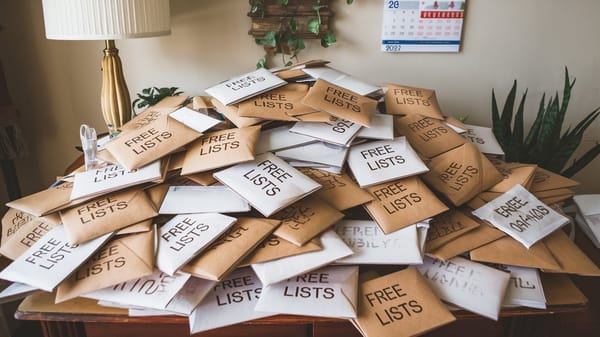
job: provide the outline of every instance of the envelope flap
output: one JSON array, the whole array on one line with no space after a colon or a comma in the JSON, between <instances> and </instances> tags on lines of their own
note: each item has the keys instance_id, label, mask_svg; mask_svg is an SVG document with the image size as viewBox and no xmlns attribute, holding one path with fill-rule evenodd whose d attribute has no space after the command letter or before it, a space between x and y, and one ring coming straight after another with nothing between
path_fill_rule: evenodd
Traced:
<instances>
[{"instance_id":1,"label":"envelope flap","mask_svg":"<svg viewBox=\"0 0 600 337\"><path fill-rule=\"evenodd\" d=\"M509 237L502 238L470 251L470 256L471 260L485 262L534 268L547 269L557 269L561 267L542 241L535 244L528 249L515 240Z\"/></svg>"},{"instance_id":2,"label":"envelope flap","mask_svg":"<svg viewBox=\"0 0 600 337\"><path fill-rule=\"evenodd\" d=\"M557 272L575 274L587 276L600 276L600 269L575 243L574 244L562 230L557 230L542 240L561 267L560 269L544 269L544 271L551 272Z\"/></svg>"}]
</instances>

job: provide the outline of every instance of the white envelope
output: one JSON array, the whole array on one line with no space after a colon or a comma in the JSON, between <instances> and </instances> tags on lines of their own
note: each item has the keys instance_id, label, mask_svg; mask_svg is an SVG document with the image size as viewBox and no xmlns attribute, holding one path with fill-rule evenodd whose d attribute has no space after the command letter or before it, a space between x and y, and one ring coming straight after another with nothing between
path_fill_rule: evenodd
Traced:
<instances>
[{"instance_id":1,"label":"white envelope","mask_svg":"<svg viewBox=\"0 0 600 337\"><path fill-rule=\"evenodd\" d=\"M575 222L577 223L587 236L593 243L596 247L600 249L600 219L597 219L593 216L589 217L585 217L577 212L575 218Z\"/></svg>"},{"instance_id":2,"label":"white envelope","mask_svg":"<svg viewBox=\"0 0 600 337\"><path fill-rule=\"evenodd\" d=\"M258 69L248 73L234 77L221 83L206 89L205 92L218 100L223 104L228 105L236 103L272 89L285 85L287 82L263 68Z\"/></svg>"},{"instance_id":3,"label":"white envelope","mask_svg":"<svg viewBox=\"0 0 600 337\"><path fill-rule=\"evenodd\" d=\"M159 232L158 250L156 260L156 267L162 271L173 276L178 269L189 261L201 251L206 248L236 222L236 218L216 213L199 213L197 214L177 215L160 227Z\"/></svg>"},{"instance_id":4,"label":"white envelope","mask_svg":"<svg viewBox=\"0 0 600 337\"><path fill-rule=\"evenodd\" d=\"M250 205L242 198L229 188L225 186L171 186L168 191L159 209L159 214L178 214L201 213L221 213L244 212L250 211Z\"/></svg>"},{"instance_id":5,"label":"white envelope","mask_svg":"<svg viewBox=\"0 0 600 337\"><path fill-rule=\"evenodd\" d=\"M220 121L216 119L194 110L187 107L183 107L169 114L170 117L176 120L190 128L200 133L201 133L220 123Z\"/></svg>"},{"instance_id":6,"label":"white envelope","mask_svg":"<svg viewBox=\"0 0 600 337\"><path fill-rule=\"evenodd\" d=\"M504 272L460 257L456 257L447 261L443 261L426 257L423 264L415 266L427 280L429 285L439 298L462 308L492 319L497 320L510 277L510 273Z\"/></svg>"},{"instance_id":7,"label":"white envelope","mask_svg":"<svg viewBox=\"0 0 600 337\"><path fill-rule=\"evenodd\" d=\"M165 308L166 311L187 316L191 314L195 307L201 302L217 283L216 281L207 280L191 276L184 285L170 301Z\"/></svg>"},{"instance_id":8,"label":"white envelope","mask_svg":"<svg viewBox=\"0 0 600 337\"><path fill-rule=\"evenodd\" d=\"M185 273L180 273L170 276L160 270L156 269L152 275L128 281L82 295L80 296L97 300L113 302L129 306L138 306L155 309L164 310L168 304L185 284L191 276Z\"/></svg>"},{"instance_id":9,"label":"white envelope","mask_svg":"<svg viewBox=\"0 0 600 337\"><path fill-rule=\"evenodd\" d=\"M317 67L313 68L307 68L301 69L307 74L316 79L322 79L341 87L345 88L358 94L364 96L378 92L382 90L381 88L362 81L338 70L328 67Z\"/></svg>"},{"instance_id":10,"label":"white envelope","mask_svg":"<svg viewBox=\"0 0 600 337\"><path fill-rule=\"evenodd\" d=\"M216 179L233 190L246 200L255 208L267 217L318 189L322 186L306 176L279 158L270 153L266 153L255 157L253 161L245 162L212 174Z\"/></svg>"},{"instance_id":11,"label":"white envelope","mask_svg":"<svg viewBox=\"0 0 600 337\"><path fill-rule=\"evenodd\" d=\"M291 132L289 131L291 126L280 126L272 129L262 130L255 146L254 154L257 155L267 152L271 152L310 143L318 141L313 137Z\"/></svg>"},{"instance_id":12,"label":"white envelope","mask_svg":"<svg viewBox=\"0 0 600 337\"><path fill-rule=\"evenodd\" d=\"M61 282L94 253L98 249L109 240L113 233L106 234L78 245L72 245L68 243L67 235L63 226L57 226L47 233L35 243L26 251L3 270L0 273L0 279L5 279L10 281L24 283L30 286L50 292Z\"/></svg>"},{"instance_id":13,"label":"white envelope","mask_svg":"<svg viewBox=\"0 0 600 337\"><path fill-rule=\"evenodd\" d=\"M328 266L281 282L265 286L254 310L269 312L298 315L341 318L356 318L357 302L358 266Z\"/></svg>"},{"instance_id":14,"label":"white envelope","mask_svg":"<svg viewBox=\"0 0 600 337\"><path fill-rule=\"evenodd\" d=\"M156 161L136 170L129 171L118 165L111 165L98 169L86 171L75 174L74 179L74 185L71 193L70 200L74 200L83 197L102 194L158 179L161 178L161 160Z\"/></svg>"},{"instance_id":15,"label":"white envelope","mask_svg":"<svg viewBox=\"0 0 600 337\"><path fill-rule=\"evenodd\" d=\"M496 155L503 155L505 154L500 145L496 139L491 128L464 124L467 128L466 132L461 134L463 137L475 145L482 153Z\"/></svg>"},{"instance_id":16,"label":"white envelope","mask_svg":"<svg viewBox=\"0 0 600 337\"><path fill-rule=\"evenodd\" d=\"M375 221L367 220L342 220L334 225L334 230L354 252L354 254L336 261L335 264L421 264L423 261L424 243L429 225L425 222L411 225L386 235L379 227Z\"/></svg>"},{"instance_id":17,"label":"white envelope","mask_svg":"<svg viewBox=\"0 0 600 337\"><path fill-rule=\"evenodd\" d=\"M528 248L537 242L569 222L570 220L543 203L521 185L516 184L513 188L481 207L472 212L476 216L491 223L493 225L518 241Z\"/></svg>"},{"instance_id":18,"label":"white envelope","mask_svg":"<svg viewBox=\"0 0 600 337\"><path fill-rule=\"evenodd\" d=\"M573 200L577 206L583 216L592 216L596 215L600 216L600 194L584 194L578 195L573 196Z\"/></svg>"},{"instance_id":19,"label":"white envelope","mask_svg":"<svg viewBox=\"0 0 600 337\"><path fill-rule=\"evenodd\" d=\"M271 313L255 311L254 308L262 290L262 284L250 268L246 267L237 269L231 273L228 277L214 286L212 290L198 306L194 310L189 317L190 331L191 334L226 326L232 325L238 323L275 315Z\"/></svg>"},{"instance_id":20,"label":"white envelope","mask_svg":"<svg viewBox=\"0 0 600 337\"><path fill-rule=\"evenodd\" d=\"M42 291L40 289L33 287L23 283L14 282L0 292L0 304L1 304L17 300L25 297L31 294Z\"/></svg>"},{"instance_id":21,"label":"white envelope","mask_svg":"<svg viewBox=\"0 0 600 337\"><path fill-rule=\"evenodd\" d=\"M263 285L270 285L301 274L314 270L338 260L354 253L333 230L326 230L320 237L322 250L291 256L269 261L253 264L251 266L261 281Z\"/></svg>"},{"instance_id":22,"label":"white envelope","mask_svg":"<svg viewBox=\"0 0 600 337\"><path fill-rule=\"evenodd\" d=\"M348 151L347 147L330 144L322 142L313 143L299 146L276 152L275 155L289 161L301 161L337 167L342 167L346 159Z\"/></svg>"},{"instance_id":23,"label":"white envelope","mask_svg":"<svg viewBox=\"0 0 600 337\"><path fill-rule=\"evenodd\" d=\"M585 195L575 195L573 198L578 210L576 214L575 220L590 239L594 243L596 247L600 248L600 194L587 194Z\"/></svg>"},{"instance_id":24,"label":"white envelope","mask_svg":"<svg viewBox=\"0 0 600 337\"><path fill-rule=\"evenodd\" d=\"M356 136L362 125L346 120L335 117L331 117L330 121L326 122L297 122L290 128L290 132L296 133L312 137L325 142L343 146L348 146Z\"/></svg>"},{"instance_id":25,"label":"white envelope","mask_svg":"<svg viewBox=\"0 0 600 337\"><path fill-rule=\"evenodd\" d=\"M510 280L503 301L502 306L505 307L522 306L540 309L546 309L546 300L538 270L533 268L527 268L507 265L505 266L499 266L504 270L510 272Z\"/></svg>"},{"instance_id":26,"label":"white envelope","mask_svg":"<svg viewBox=\"0 0 600 337\"><path fill-rule=\"evenodd\" d=\"M294 167L306 168L307 167L321 170L336 174L342 174L342 167L334 166L328 166L326 165L307 162L299 161L290 161L287 163Z\"/></svg>"},{"instance_id":27,"label":"white envelope","mask_svg":"<svg viewBox=\"0 0 600 337\"><path fill-rule=\"evenodd\" d=\"M365 143L351 147L347 159L350 168L360 187L365 187L389 181L423 173L429 170L416 153L407 141L406 137L402 136L391 140L384 140Z\"/></svg>"},{"instance_id":28,"label":"white envelope","mask_svg":"<svg viewBox=\"0 0 600 337\"><path fill-rule=\"evenodd\" d=\"M394 132L393 115L376 113L371 115L371 126L367 127L363 126L359 131L356 136L358 138L376 139L387 140L392 140L394 137Z\"/></svg>"}]
</instances>

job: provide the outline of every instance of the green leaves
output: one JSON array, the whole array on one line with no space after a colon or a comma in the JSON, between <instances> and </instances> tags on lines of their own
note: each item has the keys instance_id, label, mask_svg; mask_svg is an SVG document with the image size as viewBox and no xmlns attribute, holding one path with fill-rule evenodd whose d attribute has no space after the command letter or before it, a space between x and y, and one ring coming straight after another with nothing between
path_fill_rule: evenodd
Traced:
<instances>
[{"instance_id":1,"label":"green leaves","mask_svg":"<svg viewBox=\"0 0 600 337\"><path fill-rule=\"evenodd\" d=\"M320 23L318 19L317 18L313 18L308 21L307 26L308 30L314 34L317 35L319 34L320 27Z\"/></svg>"},{"instance_id":2,"label":"green leaves","mask_svg":"<svg viewBox=\"0 0 600 337\"><path fill-rule=\"evenodd\" d=\"M274 31L269 31L264 37L255 39L255 42L260 45L274 47L277 45L276 32Z\"/></svg>"},{"instance_id":3,"label":"green leaves","mask_svg":"<svg viewBox=\"0 0 600 337\"><path fill-rule=\"evenodd\" d=\"M540 101L537 116L524 140L524 108L527 90L523 95L513 119L513 114L517 88L517 82L515 81L505 101L501 115L498 109L495 93L492 89L492 116L493 132L505 152L505 159L510 162L516 161L536 164L551 171L556 172L568 177L573 175L590 162L600 153L600 144L588 151L570 167L563 171L566 164L582 141L584 132L600 115L600 107L590 113L571 130L570 126L561 136L563 125L575 80L570 81L568 70L565 66L565 76L562 100L561 104L558 92L546 102L544 93Z\"/></svg>"},{"instance_id":4,"label":"green leaves","mask_svg":"<svg viewBox=\"0 0 600 337\"><path fill-rule=\"evenodd\" d=\"M336 43L336 37L333 31L328 31L321 39L321 46L325 48L326 48Z\"/></svg>"},{"instance_id":5,"label":"green leaves","mask_svg":"<svg viewBox=\"0 0 600 337\"><path fill-rule=\"evenodd\" d=\"M142 89L142 92L137 94L138 98L133 101L132 105L133 109L142 109L146 107L153 106L164 98L170 96L176 96L181 94L181 91L177 91L179 87L164 87L162 88L154 87Z\"/></svg>"},{"instance_id":6,"label":"green leaves","mask_svg":"<svg viewBox=\"0 0 600 337\"><path fill-rule=\"evenodd\" d=\"M265 54L263 57L259 59L256 65L257 70L258 69L260 68L264 68L266 67L267 57Z\"/></svg>"}]
</instances>

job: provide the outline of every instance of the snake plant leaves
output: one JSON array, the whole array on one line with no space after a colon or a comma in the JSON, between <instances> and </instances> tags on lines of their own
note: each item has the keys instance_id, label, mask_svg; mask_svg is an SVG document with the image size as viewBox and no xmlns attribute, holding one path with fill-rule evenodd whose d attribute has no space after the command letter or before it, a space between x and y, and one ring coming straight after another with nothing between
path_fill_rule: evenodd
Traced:
<instances>
[{"instance_id":1,"label":"snake plant leaves","mask_svg":"<svg viewBox=\"0 0 600 337\"><path fill-rule=\"evenodd\" d=\"M522 153L524 146L523 142L524 134L524 106L526 99L527 93L527 89L522 97L518 107L517 112L514 118L514 123L512 133L510 137L508 150L506 153L506 161L521 161Z\"/></svg>"},{"instance_id":2,"label":"snake plant leaves","mask_svg":"<svg viewBox=\"0 0 600 337\"><path fill-rule=\"evenodd\" d=\"M589 150L579 159L574 161L574 163L568 168L564 170L561 174L566 177L571 177L574 175L590 163L594 159L600 154L600 144L596 144L594 147Z\"/></svg>"}]
</instances>

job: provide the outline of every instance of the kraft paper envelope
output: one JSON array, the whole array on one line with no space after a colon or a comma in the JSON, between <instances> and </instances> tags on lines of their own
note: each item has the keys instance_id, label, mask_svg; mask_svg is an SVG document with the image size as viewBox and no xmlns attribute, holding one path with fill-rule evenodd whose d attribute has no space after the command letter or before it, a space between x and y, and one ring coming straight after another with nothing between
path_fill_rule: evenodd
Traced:
<instances>
[{"instance_id":1,"label":"kraft paper envelope","mask_svg":"<svg viewBox=\"0 0 600 337\"><path fill-rule=\"evenodd\" d=\"M362 138L384 140L390 140L394 138L394 120L393 116L379 113L374 113L371 118L371 125L368 127L364 127L360 129L355 137Z\"/></svg>"},{"instance_id":2,"label":"kraft paper envelope","mask_svg":"<svg viewBox=\"0 0 600 337\"><path fill-rule=\"evenodd\" d=\"M168 166L168 171L172 171L177 170L182 168L186 153L186 151L180 151L170 154L170 156Z\"/></svg>"},{"instance_id":3,"label":"kraft paper envelope","mask_svg":"<svg viewBox=\"0 0 600 337\"><path fill-rule=\"evenodd\" d=\"M194 310L189 317L190 331L191 334L231 325L238 323L275 315L271 313L255 311L254 308L262 290L262 284L253 271L249 268L241 268L236 270L225 279L216 285L212 290Z\"/></svg>"},{"instance_id":4,"label":"kraft paper envelope","mask_svg":"<svg viewBox=\"0 0 600 337\"><path fill-rule=\"evenodd\" d=\"M132 234L136 234L150 231L152 229L153 225L154 219L149 219L126 227L121 229L116 232L115 231L115 236L118 236Z\"/></svg>"},{"instance_id":5,"label":"kraft paper envelope","mask_svg":"<svg viewBox=\"0 0 600 337\"><path fill-rule=\"evenodd\" d=\"M256 157L253 161L243 163L215 173L214 177L219 181L233 190L246 200L263 215L267 217L298 200L316 191L322 186L315 182L279 158L270 153L266 153Z\"/></svg>"},{"instance_id":6,"label":"kraft paper envelope","mask_svg":"<svg viewBox=\"0 0 600 337\"><path fill-rule=\"evenodd\" d=\"M315 138L297 133L290 132L290 126L285 125L269 129L261 130L260 134L254 149L256 155L268 152L272 152L310 143L318 141Z\"/></svg>"},{"instance_id":7,"label":"kraft paper envelope","mask_svg":"<svg viewBox=\"0 0 600 337\"><path fill-rule=\"evenodd\" d=\"M139 189L131 189L124 191L102 196L86 203L61 212L60 214L68 239L71 244L76 244L84 242L110 232L118 230L158 215L151 201L143 190Z\"/></svg>"},{"instance_id":8,"label":"kraft paper envelope","mask_svg":"<svg viewBox=\"0 0 600 337\"><path fill-rule=\"evenodd\" d=\"M511 274L459 257L446 261L436 260L427 258L423 264L416 267L427 281L429 285L440 299L494 320L498 320L498 316Z\"/></svg>"},{"instance_id":9,"label":"kraft paper envelope","mask_svg":"<svg viewBox=\"0 0 600 337\"><path fill-rule=\"evenodd\" d=\"M245 266L262 262L270 261L290 256L323 250L322 249L319 239L314 239L300 247L288 241L270 234L270 236L266 239L240 263L240 266Z\"/></svg>"},{"instance_id":10,"label":"kraft paper envelope","mask_svg":"<svg viewBox=\"0 0 600 337\"><path fill-rule=\"evenodd\" d=\"M466 233L438 248L433 250L427 250L425 254L442 260L447 260L471 250L479 247L496 240L506 235L505 233L487 224L480 224L480 226Z\"/></svg>"},{"instance_id":11,"label":"kraft paper envelope","mask_svg":"<svg viewBox=\"0 0 600 337\"><path fill-rule=\"evenodd\" d=\"M184 266L182 270L195 276L210 280L219 281L235 268L239 263L246 256L276 228L280 221L276 220L256 218L239 218L235 224L226 232L206 249Z\"/></svg>"},{"instance_id":12,"label":"kraft paper envelope","mask_svg":"<svg viewBox=\"0 0 600 337\"><path fill-rule=\"evenodd\" d=\"M238 106L234 105L229 106L225 106L224 104L213 98L211 101L215 108L215 110L222 114L238 128L247 127L261 123L265 120L261 118L249 117L245 117L239 116Z\"/></svg>"},{"instance_id":13,"label":"kraft paper envelope","mask_svg":"<svg viewBox=\"0 0 600 337\"><path fill-rule=\"evenodd\" d=\"M364 206L372 217L379 225L385 234L389 234L395 231L446 211L449 208L437 198L417 176L414 176L371 186L365 189L374 197L373 201L368 202Z\"/></svg>"},{"instance_id":14,"label":"kraft paper envelope","mask_svg":"<svg viewBox=\"0 0 600 337\"><path fill-rule=\"evenodd\" d=\"M30 295L42 291L36 288L22 283L14 282L0 292L0 304L2 304L14 301L21 299Z\"/></svg>"},{"instance_id":15,"label":"kraft paper envelope","mask_svg":"<svg viewBox=\"0 0 600 337\"><path fill-rule=\"evenodd\" d=\"M518 267L508 265L499 267L502 269L511 273L510 280L502 303L502 307L524 306L540 309L546 309L546 300L538 269Z\"/></svg>"},{"instance_id":16,"label":"kraft paper envelope","mask_svg":"<svg viewBox=\"0 0 600 337\"><path fill-rule=\"evenodd\" d=\"M273 234L299 246L303 245L330 227L345 216L345 215L334 208L317 197L311 195L287 207L272 216L275 219L281 220L281 225L277 228Z\"/></svg>"},{"instance_id":17,"label":"kraft paper envelope","mask_svg":"<svg viewBox=\"0 0 600 337\"><path fill-rule=\"evenodd\" d=\"M13 208L9 208L2 218L1 222L2 224L2 229L0 245L4 245L8 238L14 234L18 232L19 228L20 228L30 222L37 220L34 216L26 212Z\"/></svg>"},{"instance_id":18,"label":"kraft paper envelope","mask_svg":"<svg viewBox=\"0 0 600 337\"><path fill-rule=\"evenodd\" d=\"M301 103L309 88L307 84L295 83L290 83L244 101L239 104L239 115L243 117L257 117L271 120L292 121L298 121L292 116L299 115L304 115L310 113L315 112L315 109Z\"/></svg>"},{"instance_id":19,"label":"kraft paper envelope","mask_svg":"<svg viewBox=\"0 0 600 337\"><path fill-rule=\"evenodd\" d=\"M254 148L260 132L260 126L252 126L248 127L222 130L208 133L204 135L196 141L190 144L187 150L183 164L181 174L186 175L223 167L254 159Z\"/></svg>"},{"instance_id":20,"label":"kraft paper envelope","mask_svg":"<svg viewBox=\"0 0 600 337\"><path fill-rule=\"evenodd\" d=\"M465 143L465 139L446 124L443 121L417 114L412 114L405 117L400 117L394 118L394 127L397 133L406 137L415 150L426 157L431 158L455 148Z\"/></svg>"},{"instance_id":21,"label":"kraft paper envelope","mask_svg":"<svg viewBox=\"0 0 600 337\"><path fill-rule=\"evenodd\" d=\"M341 211L352 207L360 205L374 199L368 192L362 189L346 174L335 174L323 170L310 168L301 168L300 171L323 186L314 195Z\"/></svg>"},{"instance_id":22,"label":"kraft paper envelope","mask_svg":"<svg viewBox=\"0 0 600 337\"><path fill-rule=\"evenodd\" d=\"M358 296L358 311L355 323L366 337L383 337L416 336L451 322L456 319L445 305L435 295L419 272L413 268L409 268L366 281L359 285Z\"/></svg>"},{"instance_id":23,"label":"kraft paper envelope","mask_svg":"<svg viewBox=\"0 0 600 337\"><path fill-rule=\"evenodd\" d=\"M376 222L367 220L341 220L334 227L335 231L354 252L354 254L336 261L335 263L342 264L417 264L423 263L423 249L420 238L426 236L427 228L417 224L412 225L388 234L383 233Z\"/></svg>"},{"instance_id":24,"label":"kraft paper envelope","mask_svg":"<svg viewBox=\"0 0 600 337\"><path fill-rule=\"evenodd\" d=\"M345 318L355 318L357 309L358 266L329 266L304 274L278 283L265 286L256 305L255 310L274 313L311 316Z\"/></svg>"},{"instance_id":25,"label":"kraft paper envelope","mask_svg":"<svg viewBox=\"0 0 600 337\"><path fill-rule=\"evenodd\" d=\"M351 121L332 116L329 121L317 123L313 122L297 122L288 130L291 132L312 137L316 140L320 140L324 142L344 146L348 146L356 136L361 127L360 125Z\"/></svg>"},{"instance_id":26,"label":"kraft paper envelope","mask_svg":"<svg viewBox=\"0 0 600 337\"><path fill-rule=\"evenodd\" d=\"M192 259L194 256L207 247L229 228L230 228L237 219L217 213L202 213L196 214L178 215L174 217L159 229L158 250L156 260L156 267L172 276L182 266Z\"/></svg>"},{"instance_id":27,"label":"kraft paper envelope","mask_svg":"<svg viewBox=\"0 0 600 337\"><path fill-rule=\"evenodd\" d=\"M181 176L191 181L202 186L208 186L217 183L217 181L213 176L213 174L219 169L214 169L216 170L211 170L204 172L197 173L184 176Z\"/></svg>"},{"instance_id":28,"label":"kraft paper envelope","mask_svg":"<svg viewBox=\"0 0 600 337\"><path fill-rule=\"evenodd\" d=\"M74 185L70 196L70 200L74 200L79 198L96 196L125 188L160 179L163 177L161 164L161 160L157 160L149 165L130 171L118 165L110 165L103 168L86 171L81 173L75 174L74 179Z\"/></svg>"},{"instance_id":29,"label":"kraft paper envelope","mask_svg":"<svg viewBox=\"0 0 600 337\"><path fill-rule=\"evenodd\" d=\"M342 167L345 163L348 151L347 147L321 142L316 142L282 150L275 152L275 155L288 161L301 161L337 167Z\"/></svg>"},{"instance_id":30,"label":"kraft paper envelope","mask_svg":"<svg viewBox=\"0 0 600 337\"><path fill-rule=\"evenodd\" d=\"M388 89L384 97L386 109L386 113L396 115L412 115L417 114L439 120L444 120L444 117L439 106L436 95L434 90L405 86L394 84L384 84Z\"/></svg>"},{"instance_id":31,"label":"kraft paper envelope","mask_svg":"<svg viewBox=\"0 0 600 337\"><path fill-rule=\"evenodd\" d=\"M74 182L58 182L49 188L6 203L6 206L23 211L30 214L38 217L46 215L77 204L93 198L93 196L83 198L76 200L71 200L70 198L74 186Z\"/></svg>"},{"instance_id":32,"label":"kraft paper envelope","mask_svg":"<svg viewBox=\"0 0 600 337\"><path fill-rule=\"evenodd\" d=\"M329 61L318 59L314 60L310 60L308 61L295 63L291 65L277 68L268 69L272 72L281 78L286 80L291 79L296 79L299 77L308 77L309 75L303 71L303 69L310 68L317 68L322 67L329 63Z\"/></svg>"},{"instance_id":33,"label":"kraft paper envelope","mask_svg":"<svg viewBox=\"0 0 600 337\"><path fill-rule=\"evenodd\" d=\"M15 260L31 247L36 242L57 225L53 223L45 221L41 218L32 217L32 220L27 222L19 228L17 232L10 236L0 247L0 254L12 260Z\"/></svg>"},{"instance_id":34,"label":"kraft paper envelope","mask_svg":"<svg viewBox=\"0 0 600 337\"><path fill-rule=\"evenodd\" d=\"M427 182L430 187L446 196L455 206L459 206L467 202L475 196L502 181L503 176L479 150L475 146L470 143L466 143L461 146L444 153L433 158L428 164L430 171L421 177Z\"/></svg>"},{"instance_id":35,"label":"kraft paper envelope","mask_svg":"<svg viewBox=\"0 0 600 337\"><path fill-rule=\"evenodd\" d=\"M501 146L496 139L491 128L465 124L467 130L462 136L475 145L482 153L494 155L503 155L505 154Z\"/></svg>"},{"instance_id":36,"label":"kraft paper envelope","mask_svg":"<svg viewBox=\"0 0 600 337\"><path fill-rule=\"evenodd\" d=\"M541 273L540 276L543 283L547 306L560 305L576 304L578 305L590 303L588 299L576 286L568 275L564 274L551 274Z\"/></svg>"},{"instance_id":37,"label":"kraft paper envelope","mask_svg":"<svg viewBox=\"0 0 600 337\"><path fill-rule=\"evenodd\" d=\"M303 69L305 73L316 79L321 79L335 84L346 89L357 93L364 96L371 95L371 94L376 95L380 93L382 89L380 87L372 85L340 71L329 67L308 67Z\"/></svg>"},{"instance_id":38,"label":"kraft paper envelope","mask_svg":"<svg viewBox=\"0 0 600 337\"><path fill-rule=\"evenodd\" d=\"M522 186L517 184L512 188L501 196L472 212L476 216L489 222L496 227L523 244L527 248L531 247L532 245L569 222L568 218L559 214L551 208L540 201Z\"/></svg>"},{"instance_id":39,"label":"kraft paper envelope","mask_svg":"<svg viewBox=\"0 0 600 337\"><path fill-rule=\"evenodd\" d=\"M146 109L140 113L134 118L121 127L121 132L140 129L154 122L160 118L166 116L180 107L189 98L185 96L169 96L164 98L156 104Z\"/></svg>"},{"instance_id":40,"label":"kraft paper envelope","mask_svg":"<svg viewBox=\"0 0 600 337\"><path fill-rule=\"evenodd\" d=\"M146 276L130 280L91 292L81 295L83 297L129 305L146 307L154 309L165 309L168 304L187 282L190 277L190 274L180 273L171 276L156 269L151 275Z\"/></svg>"},{"instance_id":41,"label":"kraft paper envelope","mask_svg":"<svg viewBox=\"0 0 600 337\"><path fill-rule=\"evenodd\" d=\"M159 113L153 110L150 110L138 116L130 122L138 121L140 127L131 129L125 129L114 139L105 146L122 166L130 170L136 169L144 166L174 151L201 136L201 133L164 114ZM142 124L141 121L147 121Z\"/></svg>"},{"instance_id":42,"label":"kraft paper envelope","mask_svg":"<svg viewBox=\"0 0 600 337\"><path fill-rule=\"evenodd\" d=\"M562 188L567 188L574 187L579 185L579 183L571 179L562 176L556 173L547 170L540 167L537 167L530 190L532 193L543 191Z\"/></svg>"},{"instance_id":43,"label":"kraft paper envelope","mask_svg":"<svg viewBox=\"0 0 600 337\"><path fill-rule=\"evenodd\" d=\"M393 180L415 175L429 171L427 167L421 160L409 143L406 137L398 137L392 140L375 141L358 145L352 146L349 152L347 161L352 172L359 185L363 188Z\"/></svg>"},{"instance_id":44,"label":"kraft paper envelope","mask_svg":"<svg viewBox=\"0 0 600 337\"><path fill-rule=\"evenodd\" d=\"M206 89L205 92L219 101L226 105L234 104L275 88L285 85L287 82L281 79L263 67L250 72L236 76Z\"/></svg>"},{"instance_id":45,"label":"kraft paper envelope","mask_svg":"<svg viewBox=\"0 0 600 337\"><path fill-rule=\"evenodd\" d=\"M208 109L212 109L213 107L212 103L210 102L211 98L210 96L194 96L192 99L192 109L196 110L197 111L204 111Z\"/></svg>"},{"instance_id":46,"label":"kraft paper envelope","mask_svg":"<svg viewBox=\"0 0 600 337\"><path fill-rule=\"evenodd\" d=\"M291 277L305 273L314 270L331 263L334 261L353 254L354 253L333 230L328 230L320 236L322 250L282 258L265 262L257 263L251 265L263 284L267 285L279 282Z\"/></svg>"},{"instance_id":47,"label":"kraft paper envelope","mask_svg":"<svg viewBox=\"0 0 600 337\"><path fill-rule=\"evenodd\" d=\"M499 163L494 166L503 174L504 178L502 181L488 189L488 192L504 193L514 186L516 183L526 187L532 182L537 168L535 165L530 165L514 163Z\"/></svg>"},{"instance_id":48,"label":"kraft paper envelope","mask_svg":"<svg viewBox=\"0 0 600 337\"><path fill-rule=\"evenodd\" d=\"M155 208L155 209L159 209L170 187L170 184L164 183L162 184L156 185L149 188L145 190L148 196L152 202Z\"/></svg>"},{"instance_id":49,"label":"kraft paper envelope","mask_svg":"<svg viewBox=\"0 0 600 337\"><path fill-rule=\"evenodd\" d=\"M58 286L56 297L56 302L62 302L96 290L108 287L126 281L150 275L154 272L155 230L143 233L119 237L110 241L91 257Z\"/></svg>"},{"instance_id":50,"label":"kraft paper envelope","mask_svg":"<svg viewBox=\"0 0 600 337\"><path fill-rule=\"evenodd\" d=\"M246 201L229 188L225 186L171 186L168 191L159 209L159 214L178 214L201 213L221 213L244 212L250 211L250 206Z\"/></svg>"},{"instance_id":51,"label":"kraft paper envelope","mask_svg":"<svg viewBox=\"0 0 600 337\"><path fill-rule=\"evenodd\" d=\"M470 251L470 256L471 260L476 261L533 268L548 269L559 269L560 266L546 246L542 241L535 244L528 249L518 242L510 237L504 237L502 238Z\"/></svg>"},{"instance_id":52,"label":"kraft paper envelope","mask_svg":"<svg viewBox=\"0 0 600 337\"><path fill-rule=\"evenodd\" d=\"M543 240L544 243L548 249L557 261L560 266L558 269L544 269L543 272L553 272L573 274L588 276L600 276L600 268L561 230L557 230Z\"/></svg>"},{"instance_id":53,"label":"kraft paper envelope","mask_svg":"<svg viewBox=\"0 0 600 337\"><path fill-rule=\"evenodd\" d=\"M325 171L329 172L333 174L338 174L338 175L342 174L343 168L343 167L334 166L330 166L326 165L300 161L290 161L289 164L293 167L298 168L296 169L307 168L311 168Z\"/></svg>"},{"instance_id":54,"label":"kraft paper envelope","mask_svg":"<svg viewBox=\"0 0 600 337\"><path fill-rule=\"evenodd\" d=\"M452 209L434 217L430 224L425 245L425 251L431 251L436 249L464 234L480 226L481 225L457 209Z\"/></svg>"},{"instance_id":55,"label":"kraft paper envelope","mask_svg":"<svg viewBox=\"0 0 600 337\"><path fill-rule=\"evenodd\" d=\"M363 126L371 126L371 115L375 112L377 104L376 100L366 97L322 79L318 79L309 91L302 101L302 103L311 107L317 110L326 112L341 119L347 120Z\"/></svg>"},{"instance_id":56,"label":"kraft paper envelope","mask_svg":"<svg viewBox=\"0 0 600 337\"><path fill-rule=\"evenodd\" d=\"M50 292L111 237L112 232L79 245L70 245L67 240L66 232L62 226L57 226L47 233L0 273L0 278L15 282L20 282Z\"/></svg>"},{"instance_id":57,"label":"kraft paper envelope","mask_svg":"<svg viewBox=\"0 0 600 337\"><path fill-rule=\"evenodd\" d=\"M542 199L554 198L563 196L570 197L574 196L575 193L571 189L567 188L558 188L560 189L556 189L544 191L534 192L534 194L537 198Z\"/></svg>"},{"instance_id":58,"label":"kraft paper envelope","mask_svg":"<svg viewBox=\"0 0 600 337\"><path fill-rule=\"evenodd\" d=\"M187 107L183 107L169 114L170 117L174 119L197 132L202 133L220 123L220 121L200 112L191 109Z\"/></svg>"}]
</instances>

